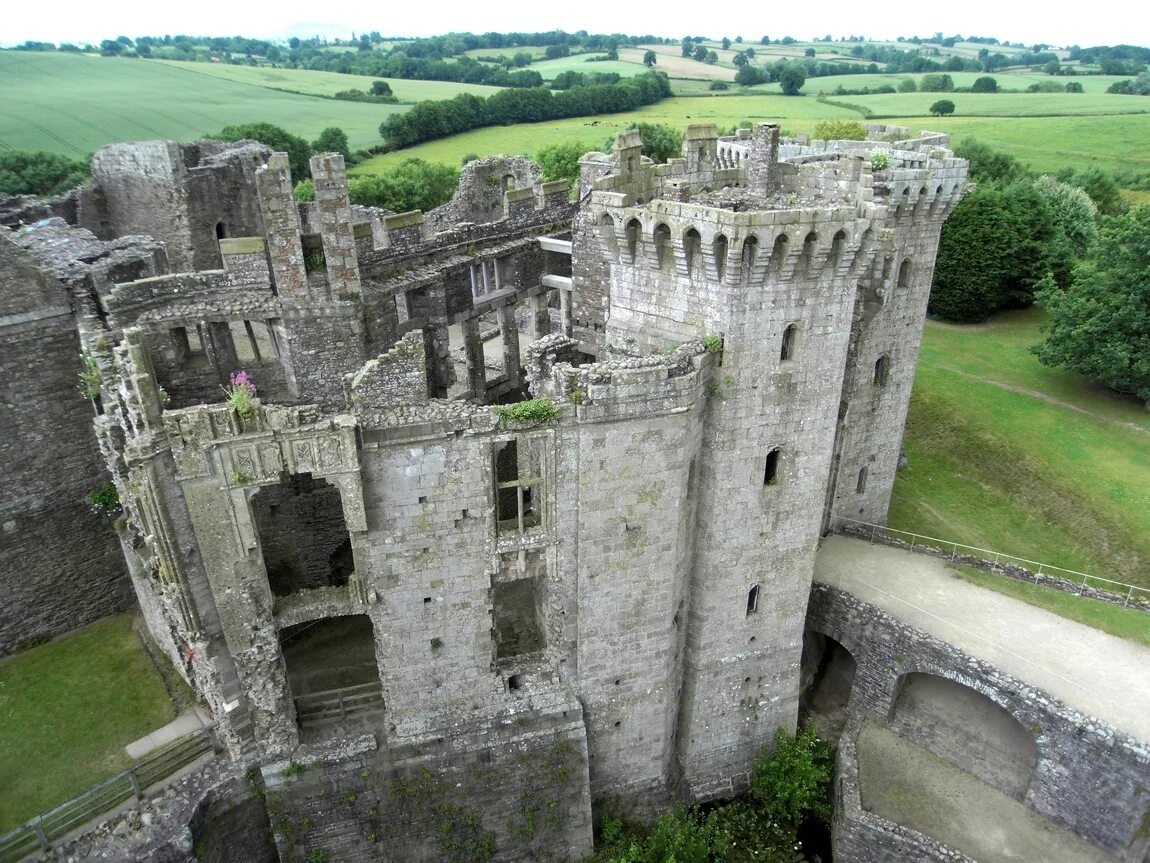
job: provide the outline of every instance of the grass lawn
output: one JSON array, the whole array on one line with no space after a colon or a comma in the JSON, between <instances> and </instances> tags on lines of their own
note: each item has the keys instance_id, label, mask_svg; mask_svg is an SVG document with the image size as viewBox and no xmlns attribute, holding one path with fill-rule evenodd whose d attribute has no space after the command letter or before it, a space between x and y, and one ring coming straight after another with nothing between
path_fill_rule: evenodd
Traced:
<instances>
[{"instance_id":1,"label":"grass lawn","mask_svg":"<svg viewBox=\"0 0 1150 863\"><path fill-rule=\"evenodd\" d=\"M1029 583L963 566L953 568L959 579L1003 594L1115 636L1150 647L1150 615L1141 611L1121 607L1083 596L1077 596L1058 589Z\"/></svg>"},{"instance_id":2,"label":"grass lawn","mask_svg":"<svg viewBox=\"0 0 1150 863\"><path fill-rule=\"evenodd\" d=\"M983 325L965 326L928 322L924 335L904 441L910 466L897 474L890 512L891 527L969 544L1150 588L1150 418L1139 401L1093 387L1076 376L1041 366L1027 349L1041 340L1042 311L1033 309L1002 314Z\"/></svg>"},{"instance_id":3,"label":"grass lawn","mask_svg":"<svg viewBox=\"0 0 1150 863\"><path fill-rule=\"evenodd\" d=\"M133 630L131 614L108 617L83 629L0 662L0 831L5 831L66 800L131 763L122 747L174 719L174 710L163 683Z\"/></svg>"},{"instance_id":4,"label":"grass lawn","mask_svg":"<svg viewBox=\"0 0 1150 863\"><path fill-rule=\"evenodd\" d=\"M354 148L380 143L378 126L388 115L406 110L406 106L356 103L276 91L265 87L228 80L198 71L208 64L169 63L55 53L0 51L0 91L3 95L3 107L0 111L0 149L51 150L80 160L107 143L165 138L189 142L233 123L270 122L312 141L328 125L344 128Z\"/></svg>"}]
</instances>

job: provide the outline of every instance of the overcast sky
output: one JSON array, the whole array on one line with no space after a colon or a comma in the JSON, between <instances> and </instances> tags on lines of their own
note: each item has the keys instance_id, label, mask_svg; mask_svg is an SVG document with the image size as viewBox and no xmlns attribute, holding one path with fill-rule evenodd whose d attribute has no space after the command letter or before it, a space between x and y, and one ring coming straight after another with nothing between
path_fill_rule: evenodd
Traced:
<instances>
[{"instance_id":1,"label":"overcast sky","mask_svg":"<svg viewBox=\"0 0 1150 863\"><path fill-rule=\"evenodd\" d=\"M349 37L352 32L377 30L386 35L432 35L450 32L580 30L680 37L687 34L757 40L764 35L805 39L830 35L835 38L856 34L881 39L936 33L989 36L1012 42L1091 45L1129 43L1146 45L1150 38L1150 16L1133 10L1141 4L1103 0L1062 12L1053 4L1012 3L999 0L953 0L949 3L843 2L704 2L685 0L645 3L541 2L537 0L506 0L427 2L326 3L315 0L160 2L128 0L2 0L5 8L0 17L0 45L13 45L28 40L94 43L121 35L234 35L281 39L293 36Z\"/></svg>"}]
</instances>

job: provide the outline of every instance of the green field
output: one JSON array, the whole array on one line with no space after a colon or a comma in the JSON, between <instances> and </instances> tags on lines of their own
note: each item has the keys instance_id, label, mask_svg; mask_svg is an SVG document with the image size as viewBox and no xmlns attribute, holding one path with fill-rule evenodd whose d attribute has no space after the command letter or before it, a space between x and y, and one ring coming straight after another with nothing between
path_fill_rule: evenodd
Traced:
<instances>
[{"instance_id":1,"label":"green field","mask_svg":"<svg viewBox=\"0 0 1150 863\"><path fill-rule=\"evenodd\" d=\"M858 96L828 97L833 101L842 101L863 107L875 118L896 118L929 116L929 108L935 101L945 98L955 103L955 117L989 116L998 117L1089 116L1150 113L1150 98L1091 93L1074 94L1062 93L1010 93L988 94L956 93L907 93Z\"/></svg>"},{"instance_id":2,"label":"green field","mask_svg":"<svg viewBox=\"0 0 1150 863\"><path fill-rule=\"evenodd\" d=\"M898 121L916 131L927 129L951 134L953 144L971 136L996 149L1007 151L1037 171L1055 172L1063 168L1081 169L1095 167L1110 171L1150 171L1150 151L1145 144L1150 138L1150 114L1088 117L1005 118L952 117L915 119L905 118Z\"/></svg>"},{"instance_id":3,"label":"green field","mask_svg":"<svg viewBox=\"0 0 1150 863\"><path fill-rule=\"evenodd\" d=\"M328 125L345 129L354 148L379 144L378 126L389 114L405 110L404 106L354 103L288 93L216 77L197 71L201 64L178 64L66 54L0 51L0 88L4 101L0 116L0 149L50 150L81 159L105 144L119 141L156 139L193 140L233 123L271 122L311 140Z\"/></svg>"},{"instance_id":4,"label":"green field","mask_svg":"<svg viewBox=\"0 0 1150 863\"><path fill-rule=\"evenodd\" d=\"M721 127L731 127L744 121L770 118L783 120L784 131L796 134L809 133L820 118L858 118L858 114L848 109L825 104L813 99L798 99L766 94L741 95L670 98L628 114L613 114L511 126L490 127L426 143L400 151L380 155L357 165L351 173L371 173L412 157L458 165L463 156L469 154L534 154L543 146L574 140L596 150L611 137L638 122L664 123L681 128L691 123L715 123Z\"/></svg>"},{"instance_id":5,"label":"green field","mask_svg":"<svg viewBox=\"0 0 1150 863\"><path fill-rule=\"evenodd\" d=\"M0 832L8 830L39 813L61 803L99 781L127 767L130 762L123 746L170 722L175 713L162 680L143 649L129 615L115 615L0 663Z\"/></svg>"},{"instance_id":6,"label":"green field","mask_svg":"<svg viewBox=\"0 0 1150 863\"><path fill-rule=\"evenodd\" d=\"M409 103L430 99L448 99L464 91L485 97L502 89L493 86L436 81L424 81L354 75L332 72L278 68L267 66L247 66L206 63L191 63L176 61L147 61L171 66L183 71L206 75L239 83L311 95L332 96L338 92L351 89L369 91L374 80L386 80L398 100Z\"/></svg>"},{"instance_id":7,"label":"green field","mask_svg":"<svg viewBox=\"0 0 1150 863\"><path fill-rule=\"evenodd\" d=\"M1065 94L1028 94L1024 92L1030 84L1054 81L1061 84L1072 81L1082 84L1084 93L1064 95L1081 97L1093 94L1102 95L1114 81L1124 80L1124 76L1079 76L1072 78L1052 78L1046 74L1018 71L989 73L989 77L993 77L1002 91L1021 91L1017 94L1006 93L994 94L973 94L977 96L1024 95L1035 97L1054 96L1059 97ZM897 87L904 79L909 78L917 84L922 79L922 74L910 74L867 73L854 75L840 75L811 78L806 80L801 92L807 95L815 95L821 92L829 94L839 87L850 89L874 88L886 85ZM987 73L959 72L946 73L952 77L956 87L971 87L975 81ZM917 95L939 98L960 98L971 94L955 93L922 93ZM778 92L778 84L761 84L750 89L768 92ZM1132 98L1118 95L1117 100ZM864 97L841 97L854 99ZM903 96L916 94L897 94Z\"/></svg>"},{"instance_id":8,"label":"green field","mask_svg":"<svg viewBox=\"0 0 1150 863\"><path fill-rule=\"evenodd\" d=\"M1088 384L1078 377L1040 365L1028 349L1041 340L1042 311L1033 309L1001 314L985 325L963 326L928 322L924 335L904 441L910 466L897 475L890 513L891 527L961 542L1150 588L1150 418L1141 402Z\"/></svg>"}]
</instances>

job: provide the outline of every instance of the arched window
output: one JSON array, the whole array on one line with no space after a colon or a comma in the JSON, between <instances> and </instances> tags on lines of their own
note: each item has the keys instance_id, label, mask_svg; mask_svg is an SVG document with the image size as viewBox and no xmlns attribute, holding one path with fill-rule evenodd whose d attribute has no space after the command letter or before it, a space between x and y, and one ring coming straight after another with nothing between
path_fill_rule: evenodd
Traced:
<instances>
[{"instance_id":1,"label":"arched window","mask_svg":"<svg viewBox=\"0 0 1150 863\"><path fill-rule=\"evenodd\" d=\"M636 261L642 234L641 224L638 219L632 218L627 223L625 229L627 248L633 264Z\"/></svg>"},{"instance_id":2,"label":"arched window","mask_svg":"<svg viewBox=\"0 0 1150 863\"><path fill-rule=\"evenodd\" d=\"M875 363L873 379L873 385L880 387L885 387L888 383L890 367L890 359L888 354L882 354Z\"/></svg>"},{"instance_id":3,"label":"arched window","mask_svg":"<svg viewBox=\"0 0 1150 863\"><path fill-rule=\"evenodd\" d=\"M789 238L784 232L775 239L771 253L770 268L775 273L781 272L784 261L787 255L789 244Z\"/></svg>"},{"instance_id":4,"label":"arched window","mask_svg":"<svg viewBox=\"0 0 1150 863\"><path fill-rule=\"evenodd\" d=\"M804 239L802 254L802 263L801 272L808 275L813 269L814 256L818 239L817 233L811 231Z\"/></svg>"},{"instance_id":5,"label":"arched window","mask_svg":"<svg viewBox=\"0 0 1150 863\"><path fill-rule=\"evenodd\" d=\"M701 238L697 230L690 228L685 233L683 237L683 243L688 275L692 280L701 277Z\"/></svg>"},{"instance_id":6,"label":"arched window","mask_svg":"<svg viewBox=\"0 0 1150 863\"><path fill-rule=\"evenodd\" d=\"M780 350L780 361L788 361L794 358L797 345L798 326L794 323L787 325L783 333Z\"/></svg>"},{"instance_id":7,"label":"arched window","mask_svg":"<svg viewBox=\"0 0 1150 863\"><path fill-rule=\"evenodd\" d=\"M655 228L653 237L654 239L657 262L660 268L665 269L670 268L673 264L673 252L670 228L666 225L660 222Z\"/></svg>"},{"instance_id":8,"label":"arched window","mask_svg":"<svg viewBox=\"0 0 1150 863\"><path fill-rule=\"evenodd\" d=\"M746 614L748 617L758 611L758 607L760 591L760 584L753 584L748 592L746 608Z\"/></svg>"},{"instance_id":9,"label":"arched window","mask_svg":"<svg viewBox=\"0 0 1150 863\"><path fill-rule=\"evenodd\" d=\"M749 236L743 242L741 255L743 279L748 280L751 278L752 270L758 255L759 245L757 237L753 236Z\"/></svg>"},{"instance_id":10,"label":"arched window","mask_svg":"<svg viewBox=\"0 0 1150 863\"><path fill-rule=\"evenodd\" d=\"M837 266L841 261L846 241L846 236L845 231L840 230L833 236L830 258L832 266Z\"/></svg>"},{"instance_id":11,"label":"arched window","mask_svg":"<svg viewBox=\"0 0 1150 863\"><path fill-rule=\"evenodd\" d=\"M723 278L725 273L727 261L728 249L728 241L725 235L720 234L715 237L712 250L716 269L719 279Z\"/></svg>"}]
</instances>

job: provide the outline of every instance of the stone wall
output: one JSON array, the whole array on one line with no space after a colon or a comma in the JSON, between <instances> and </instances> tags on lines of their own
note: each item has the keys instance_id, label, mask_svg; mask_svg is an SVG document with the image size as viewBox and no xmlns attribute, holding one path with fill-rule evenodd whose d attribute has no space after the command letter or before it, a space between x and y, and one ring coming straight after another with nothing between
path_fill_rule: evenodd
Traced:
<instances>
[{"instance_id":1,"label":"stone wall","mask_svg":"<svg viewBox=\"0 0 1150 863\"><path fill-rule=\"evenodd\" d=\"M852 712L869 712L885 719L891 716L903 676L917 672L935 675L970 688L998 705L1032 736L1038 751L1038 760L1022 801L1029 807L1128 861L1140 861L1150 848L1150 839L1145 828L1150 811L1145 789L1150 787L1150 748L1095 718L1078 713L1042 692L949 645L897 620L846 593L817 583L812 587L808 618L808 629L835 638L858 662L851 699Z\"/></svg>"},{"instance_id":2,"label":"stone wall","mask_svg":"<svg viewBox=\"0 0 1150 863\"><path fill-rule=\"evenodd\" d=\"M134 599L112 525L116 512L94 512L89 495L109 479L92 432L93 406L80 390L81 350L65 289L55 278L41 270L32 255L0 236L0 279L4 287L0 300L0 462L5 466L3 487L0 491L0 630L0 655L15 652L108 614L131 607ZM70 540L62 547L61 536Z\"/></svg>"}]
</instances>

